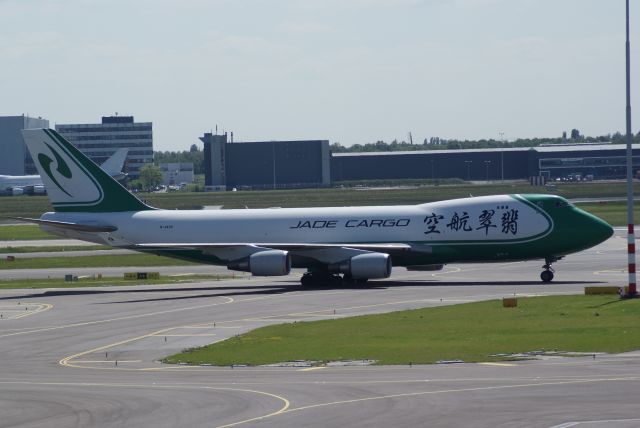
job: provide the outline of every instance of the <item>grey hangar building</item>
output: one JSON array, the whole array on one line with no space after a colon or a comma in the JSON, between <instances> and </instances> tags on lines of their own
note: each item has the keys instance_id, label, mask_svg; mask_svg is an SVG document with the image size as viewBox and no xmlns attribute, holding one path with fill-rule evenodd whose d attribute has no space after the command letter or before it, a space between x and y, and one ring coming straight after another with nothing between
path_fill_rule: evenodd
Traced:
<instances>
[{"instance_id":1,"label":"grey hangar building","mask_svg":"<svg viewBox=\"0 0 640 428\"><path fill-rule=\"evenodd\" d=\"M457 178L470 181L527 179L541 176L551 180L567 178L586 177L596 179L620 179L626 176L626 146L622 144L558 144L535 147L488 149L437 150L377 152L330 153L328 140L286 141L273 141L242 143L227 142L227 135L215 135L207 132L201 139L204 143L205 167L205 184L208 190L220 190L238 188L258 189L324 187L350 181L416 179L444 179ZM640 147L633 150L633 168L640 170Z\"/></svg>"}]
</instances>

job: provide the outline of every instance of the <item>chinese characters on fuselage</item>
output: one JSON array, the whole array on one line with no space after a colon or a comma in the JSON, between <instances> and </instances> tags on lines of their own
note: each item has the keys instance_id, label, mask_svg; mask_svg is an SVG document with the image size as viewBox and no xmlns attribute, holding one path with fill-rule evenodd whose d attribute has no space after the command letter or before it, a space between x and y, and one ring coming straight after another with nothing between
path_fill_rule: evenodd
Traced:
<instances>
[{"instance_id":1,"label":"chinese characters on fuselage","mask_svg":"<svg viewBox=\"0 0 640 428\"><path fill-rule=\"evenodd\" d=\"M457 231L470 232L473 230L484 230L486 236L491 228L498 228L498 224L494 224L494 216L497 210L491 209L484 209L478 214L476 223L477 227L472 227L470 220L470 216L467 211L455 211L451 217L449 222L443 226L452 231L459 232ZM518 231L518 209L506 209L502 212L501 221L501 233L508 234L516 235ZM424 222L426 226L425 235L440 233L441 221L445 222L446 220L443 215L432 213L424 217Z\"/></svg>"}]
</instances>

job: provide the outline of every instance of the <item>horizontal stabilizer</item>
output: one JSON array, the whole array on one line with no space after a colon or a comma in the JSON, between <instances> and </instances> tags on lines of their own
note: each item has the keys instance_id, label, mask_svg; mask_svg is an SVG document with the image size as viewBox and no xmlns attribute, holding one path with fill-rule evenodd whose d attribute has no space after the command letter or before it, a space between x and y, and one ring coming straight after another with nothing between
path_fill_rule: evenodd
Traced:
<instances>
[{"instance_id":1,"label":"horizontal stabilizer","mask_svg":"<svg viewBox=\"0 0 640 428\"><path fill-rule=\"evenodd\" d=\"M101 225L90 225L57 221L44 220L20 217L9 217L9 218L26 222L34 223L40 225L49 226L58 228L78 231L83 232L92 232L96 233L105 232L113 232L117 230L117 227L113 226Z\"/></svg>"}]
</instances>

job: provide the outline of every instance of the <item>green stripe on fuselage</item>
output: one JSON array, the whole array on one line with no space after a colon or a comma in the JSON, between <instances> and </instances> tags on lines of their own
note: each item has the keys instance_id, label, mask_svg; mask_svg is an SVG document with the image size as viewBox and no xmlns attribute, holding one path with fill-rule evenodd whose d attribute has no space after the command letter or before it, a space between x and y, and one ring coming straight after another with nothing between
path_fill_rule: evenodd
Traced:
<instances>
[{"instance_id":1,"label":"green stripe on fuselage","mask_svg":"<svg viewBox=\"0 0 640 428\"><path fill-rule=\"evenodd\" d=\"M525 239L500 241L428 242L423 243L432 246L432 253L427 256L420 256L413 254L394 259L394 265L414 265L427 263L438 264L458 262L483 262L512 261L551 257L558 257L584 250L600 243L609 238L613 232L612 228L606 222L570 204L563 198L552 195L513 195L513 197L525 203L545 215L550 220L550 227L546 232Z\"/></svg>"}]
</instances>

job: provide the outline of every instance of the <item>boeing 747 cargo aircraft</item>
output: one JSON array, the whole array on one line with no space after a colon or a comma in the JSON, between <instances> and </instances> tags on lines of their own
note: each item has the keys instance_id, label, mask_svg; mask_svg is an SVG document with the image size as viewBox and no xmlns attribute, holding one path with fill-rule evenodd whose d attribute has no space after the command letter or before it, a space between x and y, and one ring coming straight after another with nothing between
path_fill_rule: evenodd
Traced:
<instances>
[{"instance_id":1,"label":"boeing 747 cargo aircraft","mask_svg":"<svg viewBox=\"0 0 640 428\"><path fill-rule=\"evenodd\" d=\"M230 269L249 272L257 276L287 275L292 267L308 269L301 279L303 285L346 282L350 283L389 277L393 265L416 270L436 270L449 263L520 261L534 259L545 260L541 277L545 283L554 279L551 264L565 256L597 245L610 237L614 231L606 222L574 206L563 198L555 195L521 194L475 197L415 205L395 206L223 210L209 211L156 209L141 202L62 137L52 129L23 130L25 141L41 175L54 210L42 215L40 219L24 219L40 224L43 229L62 236L200 262L226 266Z\"/></svg>"}]
</instances>

